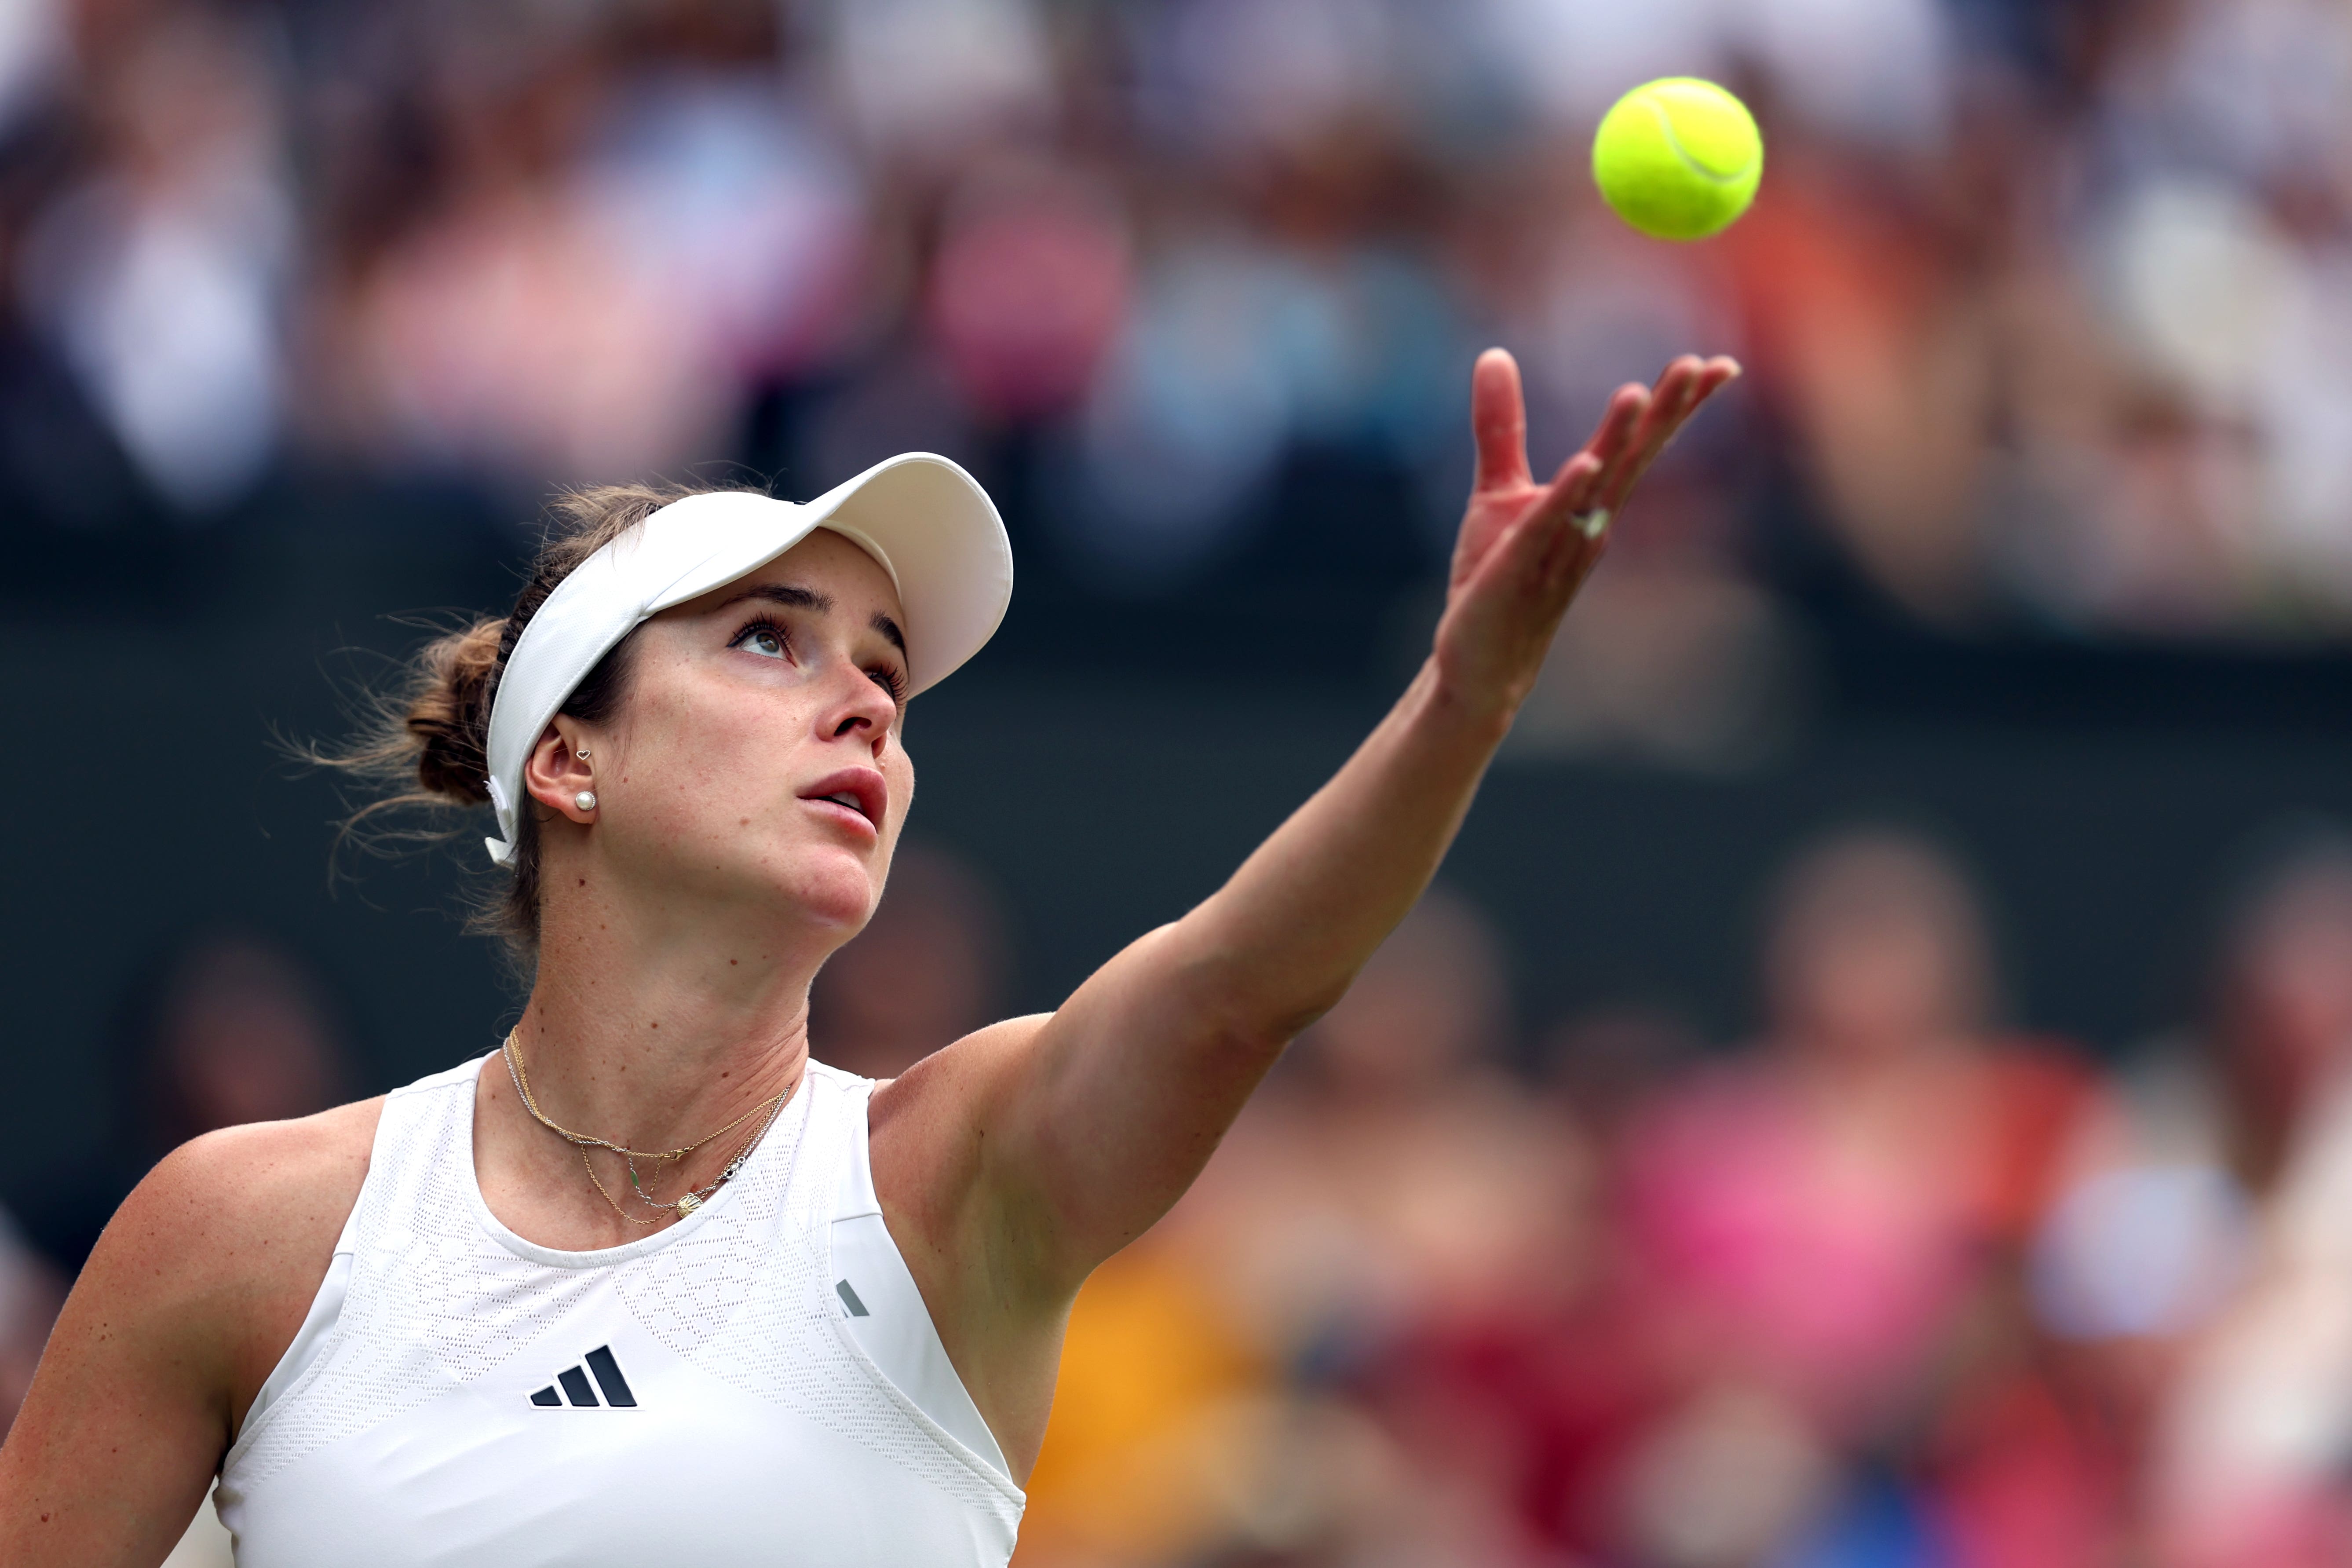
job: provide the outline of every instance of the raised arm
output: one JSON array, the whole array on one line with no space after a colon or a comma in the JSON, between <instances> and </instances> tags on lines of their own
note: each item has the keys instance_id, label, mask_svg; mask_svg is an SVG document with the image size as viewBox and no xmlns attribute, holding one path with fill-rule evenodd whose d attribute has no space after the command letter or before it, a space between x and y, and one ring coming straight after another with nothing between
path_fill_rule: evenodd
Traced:
<instances>
[{"instance_id":1,"label":"raised arm","mask_svg":"<svg viewBox=\"0 0 2352 1568\"><path fill-rule=\"evenodd\" d=\"M1473 372L1477 475L1454 557L1447 600L1430 656L1396 706L1338 773L1255 852L1222 889L1178 921L1149 933L1109 961L1050 1016L998 1026L911 1073L876 1109L879 1163L888 1118L904 1110L931 1135L968 1125L962 1168L929 1190L956 1192L962 1216L922 1215L919 1229L984 1230L993 1288L1015 1304L1064 1301L1092 1268L1149 1226L1183 1193L1284 1046L1340 997L1360 967L1425 889L1461 824L1482 774L1536 679L1558 624L1604 547L1608 528L1644 469L1696 408L1739 373L1731 360L1677 359L1652 390L1631 384L1616 392L1592 440L1544 485L1528 469L1519 373L1508 353L1491 350Z\"/></svg>"}]
</instances>

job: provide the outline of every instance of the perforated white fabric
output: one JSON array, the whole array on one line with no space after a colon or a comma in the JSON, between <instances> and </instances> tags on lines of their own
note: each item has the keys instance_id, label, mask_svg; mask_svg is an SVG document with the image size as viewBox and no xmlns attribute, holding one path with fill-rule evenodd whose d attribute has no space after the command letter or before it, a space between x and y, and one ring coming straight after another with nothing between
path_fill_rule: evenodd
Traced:
<instances>
[{"instance_id":1,"label":"perforated white fabric","mask_svg":"<svg viewBox=\"0 0 2352 1568\"><path fill-rule=\"evenodd\" d=\"M352 1258L342 1311L310 1364L244 1431L224 1464L217 1507L237 1539L239 1568L349 1563L485 1565L686 1560L689 1547L733 1553L738 1560L841 1563L1006 1563L1023 1506L1021 1491L892 1387L843 1328L829 1258L831 1207L871 1086L818 1063L739 1177L689 1219L635 1244L589 1254L541 1249L505 1230L481 1204L471 1156L476 1062L410 1086L387 1100L366 1183L337 1250ZM530 1397L600 1345L616 1355L638 1402L633 1408L540 1408Z\"/></svg>"}]
</instances>

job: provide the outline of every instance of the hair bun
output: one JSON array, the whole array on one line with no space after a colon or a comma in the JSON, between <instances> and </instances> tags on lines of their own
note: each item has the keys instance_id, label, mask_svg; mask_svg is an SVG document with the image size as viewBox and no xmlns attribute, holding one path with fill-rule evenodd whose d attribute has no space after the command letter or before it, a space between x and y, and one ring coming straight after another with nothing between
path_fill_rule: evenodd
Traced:
<instances>
[{"instance_id":1,"label":"hair bun","mask_svg":"<svg viewBox=\"0 0 2352 1568\"><path fill-rule=\"evenodd\" d=\"M493 683L500 667L502 640L508 625L506 618L485 618L429 644L418 659L419 678L404 719L404 727L419 746L415 766L419 785L431 795L462 805L488 804L487 735Z\"/></svg>"}]
</instances>

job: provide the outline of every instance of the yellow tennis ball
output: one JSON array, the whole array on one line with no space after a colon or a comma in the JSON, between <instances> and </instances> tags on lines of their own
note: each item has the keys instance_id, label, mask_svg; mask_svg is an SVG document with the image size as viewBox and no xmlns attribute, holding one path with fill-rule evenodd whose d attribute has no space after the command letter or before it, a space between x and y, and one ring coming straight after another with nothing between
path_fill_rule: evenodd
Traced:
<instances>
[{"instance_id":1,"label":"yellow tennis ball","mask_svg":"<svg viewBox=\"0 0 2352 1568\"><path fill-rule=\"evenodd\" d=\"M1759 188L1765 159L1761 135L1746 105L1723 88L1698 79L1673 78L1651 82L1627 94L1603 117L1593 148L1593 176L1610 205L1630 226L1654 237L1693 241L1719 233L1746 211Z\"/></svg>"}]
</instances>

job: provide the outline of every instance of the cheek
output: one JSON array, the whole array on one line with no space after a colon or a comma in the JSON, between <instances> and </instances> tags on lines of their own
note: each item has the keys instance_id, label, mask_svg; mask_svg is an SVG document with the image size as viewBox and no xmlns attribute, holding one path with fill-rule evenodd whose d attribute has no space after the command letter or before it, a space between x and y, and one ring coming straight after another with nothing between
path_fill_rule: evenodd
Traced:
<instances>
[{"instance_id":1,"label":"cheek","mask_svg":"<svg viewBox=\"0 0 2352 1568\"><path fill-rule=\"evenodd\" d=\"M889 826L894 836L906 821L914 800L916 783L915 769L901 746L894 746L882 763L882 771L888 784Z\"/></svg>"},{"instance_id":2,"label":"cheek","mask_svg":"<svg viewBox=\"0 0 2352 1568\"><path fill-rule=\"evenodd\" d=\"M733 834L779 821L791 802L793 741L797 712L778 712L782 704L677 700L648 704L629 728L625 775L632 814L655 833Z\"/></svg>"}]
</instances>

